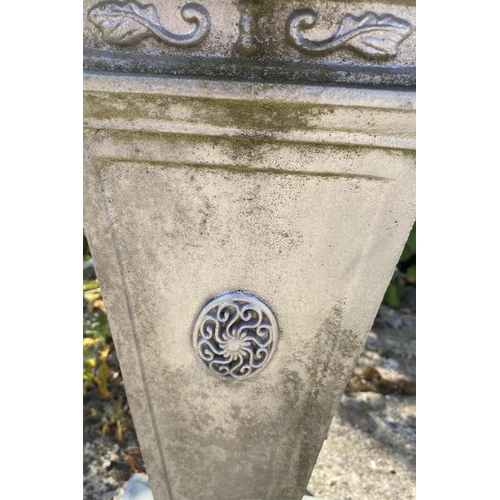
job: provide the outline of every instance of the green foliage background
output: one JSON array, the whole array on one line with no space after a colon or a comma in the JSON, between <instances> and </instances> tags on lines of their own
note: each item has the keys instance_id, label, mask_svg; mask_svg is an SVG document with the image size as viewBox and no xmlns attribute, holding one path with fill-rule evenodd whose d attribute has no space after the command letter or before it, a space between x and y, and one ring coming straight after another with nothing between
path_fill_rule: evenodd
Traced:
<instances>
[{"instance_id":1,"label":"green foliage background","mask_svg":"<svg viewBox=\"0 0 500 500\"><path fill-rule=\"evenodd\" d=\"M412 229L396 268L392 279L384 296L384 302L394 309L399 309L404 298L407 285L408 286L416 285L416 222Z\"/></svg>"}]
</instances>

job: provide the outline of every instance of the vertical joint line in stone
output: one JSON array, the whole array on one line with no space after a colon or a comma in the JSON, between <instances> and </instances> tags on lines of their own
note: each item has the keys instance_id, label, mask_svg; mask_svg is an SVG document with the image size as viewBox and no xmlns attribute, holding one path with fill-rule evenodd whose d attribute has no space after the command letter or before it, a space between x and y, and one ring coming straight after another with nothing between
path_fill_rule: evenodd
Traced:
<instances>
[{"instance_id":1,"label":"vertical joint line in stone","mask_svg":"<svg viewBox=\"0 0 500 500\"><path fill-rule=\"evenodd\" d=\"M153 409L151 396L147 385L145 376L144 363L138 338L136 324L131 303L129 287L126 280L120 251L108 203L100 167L94 165L101 188L105 214L107 220L113 247L117 261L127 310L131 328L140 371L149 414L157 446L161 461L164 477L165 477L169 500L173 500L172 492L168 476L166 464L162 448L160 442L160 435Z\"/></svg>"}]
</instances>

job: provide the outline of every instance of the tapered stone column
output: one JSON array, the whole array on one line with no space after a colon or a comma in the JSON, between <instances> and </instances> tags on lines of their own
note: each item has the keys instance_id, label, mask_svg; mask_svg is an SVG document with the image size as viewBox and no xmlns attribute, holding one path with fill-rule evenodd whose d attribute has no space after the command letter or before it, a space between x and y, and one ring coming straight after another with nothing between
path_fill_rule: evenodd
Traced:
<instances>
[{"instance_id":1,"label":"tapered stone column","mask_svg":"<svg viewBox=\"0 0 500 500\"><path fill-rule=\"evenodd\" d=\"M412 2L250 1L202 0L182 6L171 0L155 0L151 5L134 2L85 2L84 106L85 128L85 227L101 284L133 418L156 500L301 500L333 414L358 357L414 219L415 120L414 67L415 23Z\"/></svg>"}]
</instances>

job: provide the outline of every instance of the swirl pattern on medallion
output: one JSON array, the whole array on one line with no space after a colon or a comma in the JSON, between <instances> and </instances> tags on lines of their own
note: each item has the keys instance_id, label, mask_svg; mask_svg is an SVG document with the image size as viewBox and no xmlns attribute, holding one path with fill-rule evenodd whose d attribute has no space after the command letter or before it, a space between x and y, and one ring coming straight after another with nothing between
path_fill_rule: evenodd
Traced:
<instances>
[{"instance_id":1,"label":"swirl pattern on medallion","mask_svg":"<svg viewBox=\"0 0 500 500\"><path fill-rule=\"evenodd\" d=\"M278 342L278 327L276 319L271 310L259 299L247 293L240 292L224 293L209 302L200 313L196 321L193 334L193 345L200 359L211 372L226 380L234 380L247 378L261 371L269 362L275 353Z\"/></svg>"}]
</instances>

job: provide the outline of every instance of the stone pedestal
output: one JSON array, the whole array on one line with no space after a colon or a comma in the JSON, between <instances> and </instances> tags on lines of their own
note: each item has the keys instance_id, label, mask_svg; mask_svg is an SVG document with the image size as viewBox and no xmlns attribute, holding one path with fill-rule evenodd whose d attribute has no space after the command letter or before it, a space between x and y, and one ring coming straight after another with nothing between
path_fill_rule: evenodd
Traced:
<instances>
[{"instance_id":1,"label":"stone pedestal","mask_svg":"<svg viewBox=\"0 0 500 500\"><path fill-rule=\"evenodd\" d=\"M85 226L103 293L133 417L155 500L288 500L301 499L333 414L359 354L414 220L415 143L414 44L414 8L406 2L270 2L209 0L179 8L177 1L157 0L153 5L130 2L85 3Z\"/></svg>"}]
</instances>

